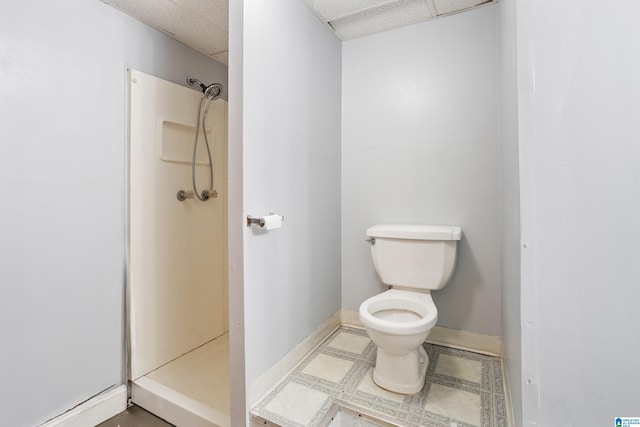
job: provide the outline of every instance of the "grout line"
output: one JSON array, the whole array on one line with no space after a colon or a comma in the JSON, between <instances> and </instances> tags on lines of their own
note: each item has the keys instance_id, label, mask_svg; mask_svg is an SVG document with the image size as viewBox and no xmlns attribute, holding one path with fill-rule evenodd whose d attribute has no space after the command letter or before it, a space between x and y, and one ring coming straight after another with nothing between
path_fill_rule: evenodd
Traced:
<instances>
[{"instance_id":1,"label":"grout line","mask_svg":"<svg viewBox=\"0 0 640 427\"><path fill-rule=\"evenodd\" d=\"M385 397L357 389L368 369L358 363L363 354L368 351L370 344L353 360L349 359L352 364L349 370L339 382L317 378L313 375L303 378L293 372L302 364L308 362L311 355L317 353L337 358L340 351L356 354L348 350L328 346L328 341L340 331L351 333L355 331L362 332L363 329L349 325L339 325L321 342L316 346L277 384L254 405L251 412L253 419L263 419L272 423L280 422L284 426L298 425L287 422L286 414L272 412L265 408L281 391L273 392L280 386L284 387L291 382L328 394L328 401L311 417L313 426L326 425L336 407L345 406L364 414L376 407L377 411L367 414L372 417L381 417L380 421L388 422L392 424L404 421L397 417L412 418L416 423L437 421L446 424L454 420L449 416L440 415L424 409L429 387L416 395L405 397L399 402L392 400L384 401ZM483 426L495 426L499 419L495 410L497 400L502 396L506 406L505 422L510 426L510 402L506 396L508 388L506 382L504 358L496 355L438 344L426 343L432 345L437 354L444 354L452 357L464 359L458 352L474 354L469 360L493 365L499 359L501 378L497 378L497 371L491 367L488 379L479 383L443 374L436 374L435 369L440 359L436 356L432 361L433 365L430 383L476 394L481 398L479 414L481 425L483 417L489 416L490 423ZM501 379L504 395L495 392L494 385L496 379ZM369 352L367 359L373 360L375 353ZM387 410L387 416L379 413ZM357 404L358 400L367 403ZM482 403L490 405L483 408Z\"/></svg>"}]
</instances>

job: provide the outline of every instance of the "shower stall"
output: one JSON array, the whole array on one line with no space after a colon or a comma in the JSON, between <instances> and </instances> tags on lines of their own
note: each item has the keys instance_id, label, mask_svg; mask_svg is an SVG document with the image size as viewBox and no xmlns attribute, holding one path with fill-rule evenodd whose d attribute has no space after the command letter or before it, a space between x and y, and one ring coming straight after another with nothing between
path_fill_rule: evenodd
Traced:
<instances>
[{"instance_id":1,"label":"shower stall","mask_svg":"<svg viewBox=\"0 0 640 427\"><path fill-rule=\"evenodd\" d=\"M226 189L227 102L220 98L224 89L218 84L205 85L195 78L187 79L196 91L131 69L129 73L130 87L128 221L128 242L127 301L129 350L128 361L133 402L178 426L200 427L229 426L230 403L229 370Z\"/></svg>"}]
</instances>

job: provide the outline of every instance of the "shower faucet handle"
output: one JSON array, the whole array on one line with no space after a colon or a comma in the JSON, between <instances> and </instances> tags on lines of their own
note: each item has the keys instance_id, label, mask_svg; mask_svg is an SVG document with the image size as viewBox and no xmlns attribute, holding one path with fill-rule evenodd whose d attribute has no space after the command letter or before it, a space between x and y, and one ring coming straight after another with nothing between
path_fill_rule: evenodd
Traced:
<instances>
[{"instance_id":1,"label":"shower faucet handle","mask_svg":"<svg viewBox=\"0 0 640 427\"><path fill-rule=\"evenodd\" d=\"M216 190L210 190L212 191L207 190L203 190L202 193L202 198L203 200L207 200L211 198L217 198L218 196L218 194Z\"/></svg>"},{"instance_id":2,"label":"shower faucet handle","mask_svg":"<svg viewBox=\"0 0 640 427\"><path fill-rule=\"evenodd\" d=\"M192 190L186 190L188 191L182 190L177 191L177 196L176 196L179 201L184 201L188 199L192 199L196 196Z\"/></svg>"}]
</instances>

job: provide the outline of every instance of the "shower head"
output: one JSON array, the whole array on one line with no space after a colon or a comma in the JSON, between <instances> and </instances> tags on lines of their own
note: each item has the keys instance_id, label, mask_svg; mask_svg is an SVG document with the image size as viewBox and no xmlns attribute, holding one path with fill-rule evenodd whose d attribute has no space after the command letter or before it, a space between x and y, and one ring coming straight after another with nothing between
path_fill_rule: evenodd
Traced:
<instances>
[{"instance_id":1,"label":"shower head","mask_svg":"<svg viewBox=\"0 0 640 427\"><path fill-rule=\"evenodd\" d=\"M217 83L213 83L208 86L204 90L204 95L213 100L217 99L222 96L223 92L223 88L222 84Z\"/></svg>"},{"instance_id":2,"label":"shower head","mask_svg":"<svg viewBox=\"0 0 640 427\"><path fill-rule=\"evenodd\" d=\"M187 77L187 82L189 86L199 86L205 96L211 100L218 99L223 93L223 86L218 83L214 83L207 86L200 81L196 78L191 77Z\"/></svg>"}]
</instances>

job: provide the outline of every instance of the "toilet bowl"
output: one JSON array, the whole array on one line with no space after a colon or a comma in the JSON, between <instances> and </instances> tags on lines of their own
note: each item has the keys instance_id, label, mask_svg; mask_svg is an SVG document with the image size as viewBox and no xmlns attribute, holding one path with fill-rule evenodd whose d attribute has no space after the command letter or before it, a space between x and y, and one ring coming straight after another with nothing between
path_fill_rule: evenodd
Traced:
<instances>
[{"instance_id":1,"label":"toilet bowl","mask_svg":"<svg viewBox=\"0 0 640 427\"><path fill-rule=\"evenodd\" d=\"M419 392L423 386L428 364L428 357L422 344L437 321L437 309L429 293L416 292L397 289L391 289L364 301L359 308L360 318L365 326L372 340L377 346L376 367L373 374L373 380L378 386L391 391L404 394L413 394Z\"/></svg>"},{"instance_id":2,"label":"toilet bowl","mask_svg":"<svg viewBox=\"0 0 640 427\"><path fill-rule=\"evenodd\" d=\"M376 364L373 373L373 381L379 386L390 391L403 394L417 394L423 387L429 360L422 345L437 321L438 313L430 291L440 289L448 283L455 266L457 241L461 239L461 228L452 226L408 225L377 225L367 229L375 269L383 283L389 285L391 289L367 299L361 305L359 311L360 319L377 348Z\"/></svg>"}]
</instances>

